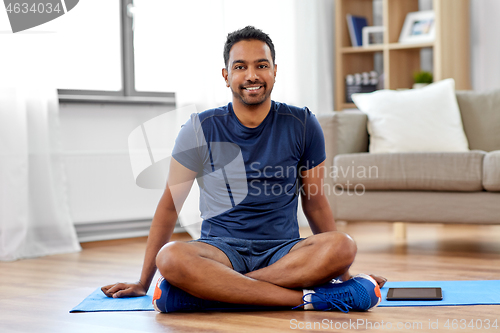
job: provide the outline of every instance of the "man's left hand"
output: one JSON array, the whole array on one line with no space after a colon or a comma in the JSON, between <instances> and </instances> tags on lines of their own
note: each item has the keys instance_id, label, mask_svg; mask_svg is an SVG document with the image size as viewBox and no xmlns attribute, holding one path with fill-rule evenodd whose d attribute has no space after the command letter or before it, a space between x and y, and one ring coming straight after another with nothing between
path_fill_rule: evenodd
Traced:
<instances>
[{"instance_id":1,"label":"man's left hand","mask_svg":"<svg viewBox=\"0 0 500 333\"><path fill-rule=\"evenodd\" d=\"M370 278L371 276L378 284L381 289L383 286L387 281L387 279L383 277L375 275L370 274Z\"/></svg>"}]
</instances>

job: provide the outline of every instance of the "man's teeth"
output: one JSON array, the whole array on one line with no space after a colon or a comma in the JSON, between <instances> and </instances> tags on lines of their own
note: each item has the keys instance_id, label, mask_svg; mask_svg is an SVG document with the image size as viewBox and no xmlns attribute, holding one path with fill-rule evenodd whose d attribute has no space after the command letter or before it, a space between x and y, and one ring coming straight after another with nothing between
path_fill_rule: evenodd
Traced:
<instances>
[{"instance_id":1,"label":"man's teeth","mask_svg":"<svg viewBox=\"0 0 500 333\"><path fill-rule=\"evenodd\" d=\"M248 87L245 89L250 90L256 90L260 88L260 86L256 87Z\"/></svg>"}]
</instances>

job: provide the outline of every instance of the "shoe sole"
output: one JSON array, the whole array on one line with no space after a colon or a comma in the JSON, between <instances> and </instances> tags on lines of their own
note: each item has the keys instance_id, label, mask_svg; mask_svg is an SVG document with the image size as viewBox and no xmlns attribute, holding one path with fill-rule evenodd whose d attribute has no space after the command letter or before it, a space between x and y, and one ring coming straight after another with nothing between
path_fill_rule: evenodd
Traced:
<instances>
[{"instance_id":1,"label":"shoe sole","mask_svg":"<svg viewBox=\"0 0 500 333\"><path fill-rule=\"evenodd\" d=\"M160 286L164 279L163 277L160 277L156 284L154 294L152 303L155 310L161 313L166 311L162 311L157 305L157 301L161 299L162 293Z\"/></svg>"}]
</instances>

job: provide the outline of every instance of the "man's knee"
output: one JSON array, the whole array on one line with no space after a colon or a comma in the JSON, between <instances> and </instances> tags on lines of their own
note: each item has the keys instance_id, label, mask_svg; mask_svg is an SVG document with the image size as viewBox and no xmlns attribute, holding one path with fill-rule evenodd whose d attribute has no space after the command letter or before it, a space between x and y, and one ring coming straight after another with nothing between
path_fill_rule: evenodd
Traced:
<instances>
[{"instance_id":1,"label":"man's knee","mask_svg":"<svg viewBox=\"0 0 500 333\"><path fill-rule=\"evenodd\" d=\"M183 275L185 270L185 266L191 261L188 258L192 251L189 250L189 245L183 242L170 242L163 247L159 252L156 258L156 263L157 267L161 274L167 281L172 282L179 279L179 276Z\"/></svg>"},{"instance_id":2,"label":"man's knee","mask_svg":"<svg viewBox=\"0 0 500 333\"><path fill-rule=\"evenodd\" d=\"M357 246L355 242L348 234L341 232L337 232L336 241L338 241L338 245L337 247L339 250L342 256L345 256L345 260L349 263L349 266L354 261L357 251Z\"/></svg>"},{"instance_id":3,"label":"man's knee","mask_svg":"<svg viewBox=\"0 0 500 333\"><path fill-rule=\"evenodd\" d=\"M319 234L323 237L318 238L318 248L321 253L324 254L325 264L334 264L334 266L338 266L338 265L347 267L351 265L355 258L357 250L356 244L350 236L342 232L326 232L328 233Z\"/></svg>"}]
</instances>

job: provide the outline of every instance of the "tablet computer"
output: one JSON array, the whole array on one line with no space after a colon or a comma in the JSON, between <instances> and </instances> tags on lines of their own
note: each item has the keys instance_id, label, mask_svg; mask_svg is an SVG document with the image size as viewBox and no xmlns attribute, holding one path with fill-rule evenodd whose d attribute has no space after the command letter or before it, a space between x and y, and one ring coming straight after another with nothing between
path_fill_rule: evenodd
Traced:
<instances>
[{"instance_id":1,"label":"tablet computer","mask_svg":"<svg viewBox=\"0 0 500 333\"><path fill-rule=\"evenodd\" d=\"M389 288L386 299L389 301L407 301L416 300L420 301L425 300L431 301L436 300L443 300L441 288L437 287L427 288L429 287L423 287L421 288Z\"/></svg>"}]
</instances>

